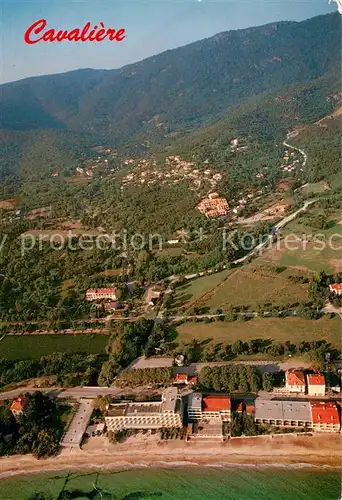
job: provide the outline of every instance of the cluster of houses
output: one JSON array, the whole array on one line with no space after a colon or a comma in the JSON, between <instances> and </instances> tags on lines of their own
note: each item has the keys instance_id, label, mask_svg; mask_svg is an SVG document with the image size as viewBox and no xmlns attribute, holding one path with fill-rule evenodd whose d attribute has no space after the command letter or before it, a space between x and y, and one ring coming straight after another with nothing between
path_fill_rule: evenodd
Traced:
<instances>
[{"instance_id":1,"label":"cluster of houses","mask_svg":"<svg viewBox=\"0 0 342 500\"><path fill-rule=\"evenodd\" d=\"M208 218L209 217L225 216L228 213L229 207L228 203L226 199L219 196L218 192L213 192L208 195L208 197L203 199L199 204L197 208L203 214Z\"/></svg>"},{"instance_id":2,"label":"cluster of houses","mask_svg":"<svg viewBox=\"0 0 342 500\"><path fill-rule=\"evenodd\" d=\"M198 377L196 376L188 376L188 374L186 373L177 373L173 379L172 383L174 384L172 385L188 385L192 386L197 385L198 381Z\"/></svg>"},{"instance_id":3,"label":"cluster of houses","mask_svg":"<svg viewBox=\"0 0 342 500\"><path fill-rule=\"evenodd\" d=\"M263 194L264 193L263 189L259 189L261 190L256 191L256 193L249 193L247 194L239 193L240 198L237 200L232 199L231 201L231 205L233 206L232 212L236 215L238 215L245 210L248 204L249 203L254 199L255 195L259 196Z\"/></svg>"},{"instance_id":4,"label":"cluster of houses","mask_svg":"<svg viewBox=\"0 0 342 500\"><path fill-rule=\"evenodd\" d=\"M233 412L244 413L250 416L256 424L269 426L273 428L301 430L311 432L341 432L340 417L341 401L321 400L317 396L324 396L325 387L324 378L321 374L315 374L304 377L301 371L289 371L286 378L286 387L290 394L303 394L307 391L309 398L284 396L280 397L267 397L248 395L215 393L203 394L195 390L182 395L177 386L180 384L194 386L197 382L197 377L189 377L184 374L177 374L173 381L173 386L166 388L162 394L160 400L137 402L128 400L107 404L104 416L104 422L88 427L85 433L89 436L101 435L105 429L109 431L132 430L158 430L168 428L182 428L187 425L187 439L214 438L223 439L225 424L231 424ZM24 412L27 404L25 397L20 397L12 401L10 410L16 419ZM317 399L309 399L311 395Z\"/></svg>"},{"instance_id":5,"label":"cluster of houses","mask_svg":"<svg viewBox=\"0 0 342 500\"><path fill-rule=\"evenodd\" d=\"M213 394L203 396L199 393L193 393L188 396L187 414L189 421L199 421L205 430L200 437L212 437L218 433L221 435L220 424L227 422L231 422L231 415L232 411L240 412L244 411L253 417L256 423L279 428L301 428L309 431L324 432L338 432L340 429L340 418L338 408L336 402L326 401L285 400L256 398L254 402L245 403L242 401L232 399L229 395Z\"/></svg>"},{"instance_id":6,"label":"cluster of houses","mask_svg":"<svg viewBox=\"0 0 342 500\"><path fill-rule=\"evenodd\" d=\"M286 391L290 393L303 394L307 394L310 396L325 396L326 388L325 379L324 375L320 373L310 374L306 374L300 370L288 370L285 374L285 387Z\"/></svg>"},{"instance_id":7,"label":"cluster of houses","mask_svg":"<svg viewBox=\"0 0 342 500\"><path fill-rule=\"evenodd\" d=\"M301 370L289 370L286 374L286 383L285 388L287 396L271 398L223 394L203 394L196 391L182 397L178 390L178 386L196 386L198 382L197 376L190 376L186 373L177 373L172 381L173 386L165 390L160 401L146 402L121 402L108 405L105 417L106 426L108 430L132 429L157 429L171 427L183 427L186 419L191 425L198 423L197 430L195 434L188 430L192 438L223 438L223 424L231 422L232 412L246 413L252 417L257 424L269 425L278 428L295 428L319 432L338 432L340 428L340 419L338 407L338 402L316 399L308 401L306 397L294 399L291 395L304 395L315 397L324 396L326 389L324 375L319 373L305 375Z\"/></svg>"},{"instance_id":8,"label":"cluster of houses","mask_svg":"<svg viewBox=\"0 0 342 500\"><path fill-rule=\"evenodd\" d=\"M116 151L105 147L100 146L91 149L99 154L107 156L104 160L103 156L97 156L97 158L93 158L85 161L84 160L82 168L81 166L76 167L76 175L80 176L93 177L94 170L100 168L108 168L109 160L115 156ZM111 169L112 173L116 169Z\"/></svg>"},{"instance_id":9,"label":"cluster of houses","mask_svg":"<svg viewBox=\"0 0 342 500\"><path fill-rule=\"evenodd\" d=\"M283 162L285 162L281 164L280 169L285 172L291 172L295 170L297 166L297 164L301 162L300 161L299 159L295 159L296 154L293 152L289 153L289 152L290 151L286 150L283 157Z\"/></svg>"},{"instance_id":10,"label":"cluster of houses","mask_svg":"<svg viewBox=\"0 0 342 500\"><path fill-rule=\"evenodd\" d=\"M165 164L160 169L157 165L156 160L138 159L140 160L128 159L123 162L125 166L131 165L134 166L134 170L125 176L122 181L121 190L125 186L134 183L150 185L157 184L176 184L185 181L189 181L193 189L197 189L204 185L209 185L211 189L215 188L217 184L222 178L222 174L211 170L208 166L209 159L203 162L206 166L203 168L197 168L194 162L188 161L183 159L179 156L168 156L165 160Z\"/></svg>"}]
</instances>

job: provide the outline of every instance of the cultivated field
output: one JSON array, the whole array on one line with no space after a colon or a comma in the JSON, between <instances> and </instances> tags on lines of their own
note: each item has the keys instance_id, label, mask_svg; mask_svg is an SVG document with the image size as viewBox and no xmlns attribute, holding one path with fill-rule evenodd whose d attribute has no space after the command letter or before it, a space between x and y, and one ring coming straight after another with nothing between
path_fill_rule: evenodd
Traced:
<instances>
[{"instance_id":1,"label":"cultivated field","mask_svg":"<svg viewBox=\"0 0 342 500\"><path fill-rule=\"evenodd\" d=\"M108 335L79 334L75 335L63 335L53 334L51 335L36 335L6 336L0 342L0 358L5 358L10 360L33 359L37 359L42 356L51 354L55 352L81 353L90 354L104 353L106 345L108 341Z\"/></svg>"},{"instance_id":2,"label":"cultivated field","mask_svg":"<svg viewBox=\"0 0 342 500\"><path fill-rule=\"evenodd\" d=\"M296 317L280 318L256 318L246 322L239 321L231 322L195 323L185 323L177 328L178 334L176 341L180 343L188 343L193 339L199 339L200 341L211 340L215 343L232 343L237 340L245 341L259 338L275 340L281 342L291 341L293 343L299 343L303 341L309 341L325 339L337 347L339 347L341 338L341 320L338 316L330 319L326 316L318 320L308 320Z\"/></svg>"},{"instance_id":3,"label":"cultivated field","mask_svg":"<svg viewBox=\"0 0 342 500\"><path fill-rule=\"evenodd\" d=\"M264 304L269 304L283 306L306 300L308 284L295 283L288 278L292 276L300 276L306 278L310 276L308 273L292 269L286 269L281 272L276 272L277 265L264 264L256 261L240 268L195 280L189 284L184 285L177 290L173 306L181 313L185 313L194 307L209 307L213 313L218 308L225 310L235 306L246 306L251 310L255 310Z\"/></svg>"}]
</instances>

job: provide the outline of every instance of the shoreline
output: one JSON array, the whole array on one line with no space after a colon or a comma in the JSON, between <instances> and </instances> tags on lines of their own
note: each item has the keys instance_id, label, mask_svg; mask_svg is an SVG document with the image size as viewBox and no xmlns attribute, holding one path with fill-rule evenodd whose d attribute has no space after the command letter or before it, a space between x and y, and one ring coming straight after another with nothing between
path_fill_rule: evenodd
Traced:
<instances>
[{"instance_id":1,"label":"shoreline","mask_svg":"<svg viewBox=\"0 0 342 500\"><path fill-rule=\"evenodd\" d=\"M227 469L243 469L247 468L256 469L283 469L297 471L299 470L323 472L341 472L341 466L325 465L320 465L308 463L292 463L288 464L284 463L257 463L259 464L233 462L221 463L223 462L211 463L198 463L185 461L173 462L163 462L139 463L125 462L106 465L86 465L74 466L70 465L50 467L42 469L29 471L25 469L11 472L0 473L0 479L5 481L10 479L53 474L71 472L75 473L84 471L96 473L101 469L102 474L109 474L112 472L119 473L129 471L145 469L178 469L191 468L196 469L200 468Z\"/></svg>"},{"instance_id":2,"label":"shoreline","mask_svg":"<svg viewBox=\"0 0 342 500\"><path fill-rule=\"evenodd\" d=\"M0 480L4 480L19 476L40 475L65 471L71 471L92 470L96 473L100 470L105 473L145 468L193 468L198 467L227 468L283 468L297 470L311 469L323 471L342 471L341 451L342 447L341 435L330 434L316 436L296 438L289 436L282 438L273 438L260 440L248 438L235 443L207 442L186 443L182 441L164 442L150 442L146 441L138 443L133 439L121 444L111 445L106 438L92 438L84 445L83 449L67 450L63 449L59 455L38 460L31 455L16 455L0 458Z\"/></svg>"}]
</instances>

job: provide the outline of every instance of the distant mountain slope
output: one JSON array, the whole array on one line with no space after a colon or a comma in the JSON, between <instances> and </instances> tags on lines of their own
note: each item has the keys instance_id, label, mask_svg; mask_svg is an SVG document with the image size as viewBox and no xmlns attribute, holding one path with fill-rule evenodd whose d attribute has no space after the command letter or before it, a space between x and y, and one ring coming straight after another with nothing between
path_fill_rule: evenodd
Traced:
<instances>
[{"instance_id":1,"label":"distant mountain slope","mask_svg":"<svg viewBox=\"0 0 342 500\"><path fill-rule=\"evenodd\" d=\"M205 156L212 150L229 145L232 136L247 136L262 141L272 141L283 140L288 131L299 125L312 123L333 111L341 99L340 65L336 65L334 69L326 74L305 84L293 85L286 86L274 91L262 93L228 109L221 113L220 118L213 123L187 133L181 134L176 138L164 143L174 152L189 152L194 151L198 153L203 150Z\"/></svg>"},{"instance_id":2,"label":"distant mountain slope","mask_svg":"<svg viewBox=\"0 0 342 500\"><path fill-rule=\"evenodd\" d=\"M177 49L171 50L118 70L81 70L63 74L30 78L1 86L2 128L9 130L26 130L52 128L88 132L113 144L123 143L135 136L154 129L166 134L179 129L199 126L208 119L215 119L220 112L255 95L291 84L308 82L325 74L339 62L341 41L340 34L340 16L336 13L314 18L300 23L290 22L279 22L260 27L221 33L213 37Z\"/></svg>"}]
</instances>

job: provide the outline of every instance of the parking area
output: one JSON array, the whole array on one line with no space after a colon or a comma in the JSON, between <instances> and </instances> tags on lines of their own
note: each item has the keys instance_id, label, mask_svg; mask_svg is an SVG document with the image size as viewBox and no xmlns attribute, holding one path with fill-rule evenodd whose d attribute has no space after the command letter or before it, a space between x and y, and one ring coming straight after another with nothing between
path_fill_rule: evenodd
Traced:
<instances>
[{"instance_id":1,"label":"parking area","mask_svg":"<svg viewBox=\"0 0 342 500\"><path fill-rule=\"evenodd\" d=\"M170 367L172 367L173 363L173 358L169 357L170 358L156 357L147 358L143 356L133 362L129 367L129 369L155 368Z\"/></svg>"}]
</instances>

